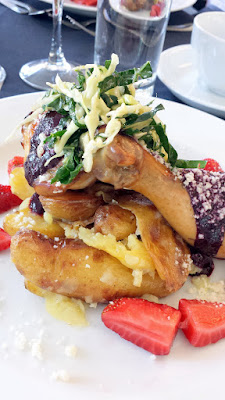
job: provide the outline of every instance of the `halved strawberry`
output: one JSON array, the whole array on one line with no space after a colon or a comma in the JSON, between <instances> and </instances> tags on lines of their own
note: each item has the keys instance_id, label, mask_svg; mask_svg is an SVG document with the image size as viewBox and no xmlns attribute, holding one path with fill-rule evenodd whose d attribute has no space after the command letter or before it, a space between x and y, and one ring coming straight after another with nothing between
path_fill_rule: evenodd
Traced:
<instances>
[{"instance_id":1,"label":"halved strawberry","mask_svg":"<svg viewBox=\"0 0 225 400\"><path fill-rule=\"evenodd\" d=\"M0 213L3 212L4 212L12 208L21 204L22 200L11 192L11 187L8 185L1 185L0 183Z\"/></svg>"},{"instance_id":2,"label":"halved strawberry","mask_svg":"<svg viewBox=\"0 0 225 400\"><path fill-rule=\"evenodd\" d=\"M205 164L204 170L217 172L224 172L219 164L216 160L210 158L207 158L203 160L208 162L206 164L206 166Z\"/></svg>"},{"instance_id":3,"label":"halved strawberry","mask_svg":"<svg viewBox=\"0 0 225 400\"><path fill-rule=\"evenodd\" d=\"M159 5L155 4L154 5L153 4L150 12L150 16L154 17L156 16L160 16L161 12L161 9Z\"/></svg>"},{"instance_id":4,"label":"halved strawberry","mask_svg":"<svg viewBox=\"0 0 225 400\"><path fill-rule=\"evenodd\" d=\"M123 338L152 353L158 355L165 355L169 353L172 343L177 331L181 316L180 311L177 310L167 305L153 303L143 299L131 298L122 298L114 301L105 308L102 313L102 320L105 325L117 333Z\"/></svg>"},{"instance_id":5,"label":"halved strawberry","mask_svg":"<svg viewBox=\"0 0 225 400\"><path fill-rule=\"evenodd\" d=\"M13 169L17 167L22 167L24 163L24 158L19 156L15 156L14 158L8 161L8 174L10 175Z\"/></svg>"},{"instance_id":6,"label":"halved strawberry","mask_svg":"<svg viewBox=\"0 0 225 400\"><path fill-rule=\"evenodd\" d=\"M0 229L0 251L8 249L10 247L11 239L10 235L1 228Z\"/></svg>"},{"instance_id":7,"label":"halved strawberry","mask_svg":"<svg viewBox=\"0 0 225 400\"><path fill-rule=\"evenodd\" d=\"M180 327L191 344L196 347L202 347L212 343L214 343L223 338L225 338L225 304L221 303L213 303L204 301L192 300L181 299L179 303L179 309L182 315L181 320Z\"/></svg>"}]
</instances>

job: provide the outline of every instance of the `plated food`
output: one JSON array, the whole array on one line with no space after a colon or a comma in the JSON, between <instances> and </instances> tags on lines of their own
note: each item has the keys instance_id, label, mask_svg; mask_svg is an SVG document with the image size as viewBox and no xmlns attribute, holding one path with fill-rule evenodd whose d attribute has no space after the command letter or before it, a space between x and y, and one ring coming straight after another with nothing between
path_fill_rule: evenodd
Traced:
<instances>
[{"instance_id":1,"label":"plated food","mask_svg":"<svg viewBox=\"0 0 225 400\"><path fill-rule=\"evenodd\" d=\"M207 162L181 160L177 158L177 152L168 141L165 126L155 114L163 107L144 106L135 99L134 82L139 78L150 77L151 69L148 62L141 68L119 73L115 71L119 59L114 54L111 60L106 62L105 66L89 65L78 68L78 82L73 84L61 81L59 77L49 91L22 123L22 140L25 156L24 168L19 166L13 169L10 176L12 191L24 200L19 210L5 217L4 228L12 237L11 250L12 260L28 282L39 288L74 298L79 298L89 303L110 301L122 297L138 297L147 294L163 297L178 290L187 279L192 263L190 245L209 256L224 257L224 244L223 231L224 213L223 196L220 195L225 173L202 170Z\"/></svg>"}]
</instances>

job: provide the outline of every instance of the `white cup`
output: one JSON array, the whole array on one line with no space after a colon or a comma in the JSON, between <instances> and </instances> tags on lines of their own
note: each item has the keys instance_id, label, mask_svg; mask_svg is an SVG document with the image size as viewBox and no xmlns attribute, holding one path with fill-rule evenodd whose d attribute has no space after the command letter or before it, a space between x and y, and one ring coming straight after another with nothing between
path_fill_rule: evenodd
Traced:
<instances>
[{"instance_id":1,"label":"white cup","mask_svg":"<svg viewBox=\"0 0 225 400\"><path fill-rule=\"evenodd\" d=\"M191 40L191 44L193 49L194 61L195 66L198 72L199 78L210 90L222 96L225 96L225 12L206 12L196 16L194 20Z\"/></svg>"}]
</instances>

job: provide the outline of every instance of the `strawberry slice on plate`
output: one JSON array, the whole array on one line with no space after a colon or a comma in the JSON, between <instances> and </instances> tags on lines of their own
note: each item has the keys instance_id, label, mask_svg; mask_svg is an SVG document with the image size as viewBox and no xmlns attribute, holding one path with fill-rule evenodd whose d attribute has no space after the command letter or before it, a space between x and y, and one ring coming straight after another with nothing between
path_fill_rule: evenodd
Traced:
<instances>
[{"instance_id":1,"label":"strawberry slice on plate","mask_svg":"<svg viewBox=\"0 0 225 400\"><path fill-rule=\"evenodd\" d=\"M19 156L15 156L14 158L8 161L8 174L10 175L13 169L17 167L22 167L24 164L24 158Z\"/></svg>"},{"instance_id":2,"label":"strawberry slice on plate","mask_svg":"<svg viewBox=\"0 0 225 400\"><path fill-rule=\"evenodd\" d=\"M8 185L1 185L0 183L0 213L4 212L8 210L21 204L22 200L11 192L11 187Z\"/></svg>"},{"instance_id":3,"label":"strawberry slice on plate","mask_svg":"<svg viewBox=\"0 0 225 400\"><path fill-rule=\"evenodd\" d=\"M211 158L207 158L203 160L208 162L206 164L206 166L205 164L204 170L216 172L224 172L221 167L217 161Z\"/></svg>"},{"instance_id":4,"label":"strawberry slice on plate","mask_svg":"<svg viewBox=\"0 0 225 400\"><path fill-rule=\"evenodd\" d=\"M164 355L169 354L172 343L177 331L181 316L180 311L173 308L167 305L153 303L143 299L133 298L121 298L110 303L102 312L102 321L108 328L116 332L123 338L156 355Z\"/></svg>"},{"instance_id":5,"label":"strawberry slice on plate","mask_svg":"<svg viewBox=\"0 0 225 400\"><path fill-rule=\"evenodd\" d=\"M10 235L7 233L1 228L0 229L0 251L8 249L10 247L11 239Z\"/></svg>"},{"instance_id":6,"label":"strawberry slice on plate","mask_svg":"<svg viewBox=\"0 0 225 400\"><path fill-rule=\"evenodd\" d=\"M180 327L191 344L196 347L202 347L212 343L214 343L223 338L225 338L225 303L215 303L198 300L191 300L181 299L179 303L179 309L181 312L181 320Z\"/></svg>"}]
</instances>

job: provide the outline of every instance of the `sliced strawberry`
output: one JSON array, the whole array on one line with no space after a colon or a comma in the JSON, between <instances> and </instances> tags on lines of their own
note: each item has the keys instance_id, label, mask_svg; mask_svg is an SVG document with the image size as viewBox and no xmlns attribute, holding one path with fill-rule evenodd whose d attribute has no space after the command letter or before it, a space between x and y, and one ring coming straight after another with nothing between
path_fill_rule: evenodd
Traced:
<instances>
[{"instance_id":1,"label":"sliced strawberry","mask_svg":"<svg viewBox=\"0 0 225 400\"><path fill-rule=\"evenodd\" d=\"M153 303L143 299L131 298L121 298L108 305L103 311L102 316L102 320L105 325L117 333L123 338L152 353L158 355L165 355L169 353L172 343L177 331L181 316L180 311L166 305Z\"/></svg>"},{"instance_id":2,"label":"sliced strawberry","mask_svg":"<svg viewBox=\"0 0 225 400\"><path fill-rule=\"evenodd\" d=\"M0 251L8 249L10 247L11 239L10 235L7 233L1 228L0 229Z\"/></svg>"},{"instance_id":3,"label":"sliced strawberry","mask_svg":"<svg viewBox=\"0 0 225 400\"><path fill-rule=\"evenodd\" d=\"M4 212L12 208L21 204L22 200L11 192L11 187L7 185L1 185L0 183L0 213L3 212Z\"/></svg>"},{"instance_id":4,"label":"sliced strawberry","mask_svg":"<svg viewBox=\"0 0 225 400\"><path fill-rule=\"evenodd\" d=\"M24 163L24 158L19 156L15 156L14 158L8 161L8 174L10 175L13 169L17 167L22 167Z\"/></svg>"},{"instance_id":5,"label":"sliced strawberry","mask_svg":"<svg viewBox=\"0 0 225 400\"><path fill-rule=\"evenodd\" d=\"M196 347L202 347L215 342L225 337L225 304L221 303L213 303L204 301L192 300L181 299L179 303L179 309L182 315L181 320L180 327L191 344Z\"/></svg>"},{"instance_id":6,"label":"sliced strawberry","mask_svg":"<svg viewBox=\"0 0 225 400\"><path fill-rule=\"evenodd\" d=\"M208 162L206 164L206 166L205 164L204 170L217 172L224 172L219 164L216 160L210 158L207 158L203 160Z\"/></svg>"},{"instance_id":7,"label":"sliced strawberry","mask_svg":"<svg viewBox=\"0 0 225 400\"><path fill-rule=\"evenodd\" d=\"M159 5L155 4L154 6L153 4L150 12L150 16L154 17L155 16L160 16L161 12L161 9Z\"/></svg>"}]
</instances>

